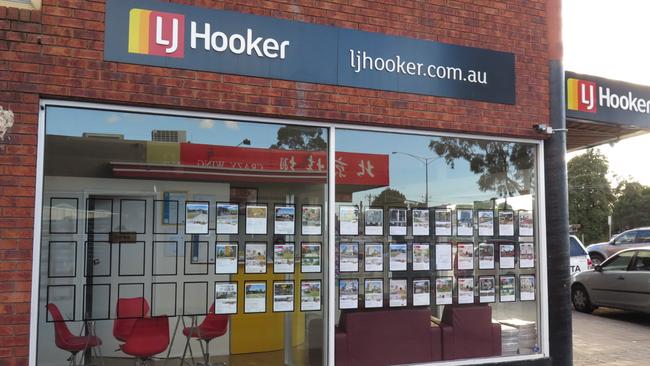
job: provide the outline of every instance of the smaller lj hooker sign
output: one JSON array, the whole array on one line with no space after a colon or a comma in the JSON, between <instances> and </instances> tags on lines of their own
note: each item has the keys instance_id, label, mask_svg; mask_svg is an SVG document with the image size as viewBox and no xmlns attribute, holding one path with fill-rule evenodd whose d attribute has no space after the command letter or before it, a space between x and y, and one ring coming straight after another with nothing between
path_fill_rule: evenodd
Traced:
<instances>
[{"instance_id":1,"label":"smaller lj hooker sign","mask_svg":"<svg viewBox=\"0 0 650 366\"><path fill-rule=\"evenodd\" d=\"M353 30L219 10L214 10L149 0L129 1L107 0L104 60L140 64L327 84L403 92L511 104L515 104L515 91L514 54L508 53Z\"/></svg>"}]
</instances>

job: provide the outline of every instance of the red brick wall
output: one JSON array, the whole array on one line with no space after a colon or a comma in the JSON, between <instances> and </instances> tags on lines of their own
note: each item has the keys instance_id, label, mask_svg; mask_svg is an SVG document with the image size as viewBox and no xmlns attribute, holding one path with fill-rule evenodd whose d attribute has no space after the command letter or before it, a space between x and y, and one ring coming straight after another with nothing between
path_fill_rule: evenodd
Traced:
<instances>
[{"instance_id":1,"label":"red brick wall","mask_svg":"<svg viewBox=\"0 0 650 366\"><path fill-rule=\"evenodd\" d=\"M33 217L38 111L38 101L43 97L181 109L381 125L538 138L531 128L533 124L548 121L548 54L545 1L541 0L437 0L426 1L354 0L296 0L289 3L284 0L197 1L181 0L176 2L282 18L510 52L516 55L516 105L508 105L296 82L103 62L104 1L88 0L43 0L42 11L31 11L0 7L0 106L15 112L15 124L0 143L0 366L27 363Z\"/></svg>"}]
</instances>

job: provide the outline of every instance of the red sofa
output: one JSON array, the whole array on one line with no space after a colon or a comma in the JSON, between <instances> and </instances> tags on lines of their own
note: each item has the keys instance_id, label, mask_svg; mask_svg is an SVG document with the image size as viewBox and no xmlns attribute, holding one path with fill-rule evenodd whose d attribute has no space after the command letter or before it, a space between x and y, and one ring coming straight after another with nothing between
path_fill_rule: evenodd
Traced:
<instances>
[{"instance_id":1,"label":"red sofa","mask_svg":"<svg viewBox=\"0 0 650 366\"><path fill-rule=\"evenodd\" d=\"M343 312L336 330L335 339L335 365L340 366L380 366L424 362L437 361L442 359L441 331L439 327L431 327L430 310L421 309L411 309Z\"/></svg>"},{"instance_id":2,"label":"red sofa","mask_svg":"<svg viewBox=\"0 0 650 366\"><path fill-rule=\"evenodd\" d=\"M496 356L501 355L501 325L492 323L491 307L487 305L454 305L452 306L445 306L441 321L443 354L445 360L462 359L480 357Z\"/></svg>"}]
</instances>

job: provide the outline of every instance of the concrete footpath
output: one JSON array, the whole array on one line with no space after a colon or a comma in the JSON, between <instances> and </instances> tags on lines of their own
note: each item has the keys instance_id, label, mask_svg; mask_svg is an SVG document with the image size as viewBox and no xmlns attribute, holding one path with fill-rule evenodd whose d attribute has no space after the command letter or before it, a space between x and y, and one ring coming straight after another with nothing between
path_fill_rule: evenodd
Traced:
<instances>
[{"instance_id":1,"label":"concrete footpath","mask_svg":"<svg viewBox=\"0 0 650 366\"><path fill-rule=\"evenodd\" d=\"M635 313L605 308L599 308L592 314L585 314L573 311L573 346L574 366L610 365L614 366L633 366L650 365L650 314Z\"/></svg>"}]
</instances>

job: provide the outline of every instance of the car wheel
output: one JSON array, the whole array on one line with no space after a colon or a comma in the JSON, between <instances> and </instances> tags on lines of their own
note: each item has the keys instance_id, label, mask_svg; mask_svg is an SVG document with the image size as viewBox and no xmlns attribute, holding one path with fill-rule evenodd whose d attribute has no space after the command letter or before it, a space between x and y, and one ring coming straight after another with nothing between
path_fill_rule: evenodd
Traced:
<instances>
[{"instance_id":1,"label":"car wheel","mask_svg":"<svg viewBox=\"0 0 650 366\"><path fill-rule=\"evenodd\" d=\"M592 265L595 266L601 264L606 259L601 254L597 253L590 253L589 255L592 261Z\"/></svg>"},{"instance_id":2,"label":"car wheel","mask_svg":"<svg viewBox=\"0 0 650 366\"><path fill-rule=\"evenodd\" d=\"M576 310L580 312L587 313L591 313L594 309L593 305L592 305L587 292L584 286L577 284L572 289L572 297L571 295L573 305Z\"/></svg>"}]
</instances>

